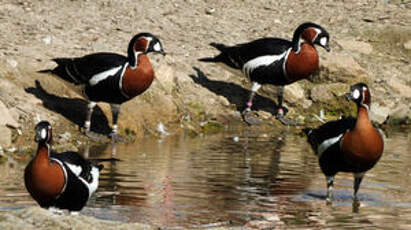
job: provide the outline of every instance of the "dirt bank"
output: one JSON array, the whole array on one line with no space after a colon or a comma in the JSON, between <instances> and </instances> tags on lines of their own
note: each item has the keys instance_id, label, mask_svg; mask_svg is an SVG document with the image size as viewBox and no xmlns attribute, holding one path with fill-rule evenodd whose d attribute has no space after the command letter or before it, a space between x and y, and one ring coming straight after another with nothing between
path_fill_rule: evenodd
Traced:
<instances>
[{"instance_id":1,"label":"dirt bank","mask_svg":"<svg viewBox=\"0 0 411 230\"><path fill-rule=\"evenodd\" d=\"M120 133L133 137L140 137L147 134L158 134L156 130L160 121L170 130L191 130L194 134L206 131L213 131L232 121L241 121L239 114L248 95L249 84L245 79L235 76L216 66L199 63L198 58L212 55L216 52L206 44L214 41L229 44L234 44L265 36L290 38L296 26L305 21L317 22L326 28L331 35L331 54L320 49L321 72L313 76L312 81L303 81L286 88L286 104L290 109L289 117L309 124L316 121L313 115L323 109L327 118L334 118L342 113L341 105L336 102L340 92L346 90L349 84L362 80L369 83L373 91L373 112L378 123L386 122L388 118L402 122L409 119L411 92L410 68L411 12L409 3L398 1L387 4L380 0L342 1L294 1L289 3L273 1L179 1L65 1L61 0L50 3L46 1L4 0L0 7L0 27L3 32L0 36L0 100L4 107L3 114L9 114L13 121L3 122L1 129L13 136L3 142L3 147L21 145L32 135L33 117L38 114L41 118L51 120L57 127L55 132L76 134L84 119L86 102L60 82L49 76L37 74L37 70L53 67L50 58L78 56L93 52L106 51L124 53L130 38L138 32L149 31L160 37L169 55L164 58L160 56L151 56L156 70L156 80L147 93L123 105L119 122ZM273 87L264 87L255 102L255 107L263 118L267 118L270 125L282 127L272 116L276 101ZM101 103L94 115L94 130L103 134L110 131L111 118L108 104ZM4 122L8 126L19 126L23 134L19 136L4 127Z\"/></svg>"}]
</instances>

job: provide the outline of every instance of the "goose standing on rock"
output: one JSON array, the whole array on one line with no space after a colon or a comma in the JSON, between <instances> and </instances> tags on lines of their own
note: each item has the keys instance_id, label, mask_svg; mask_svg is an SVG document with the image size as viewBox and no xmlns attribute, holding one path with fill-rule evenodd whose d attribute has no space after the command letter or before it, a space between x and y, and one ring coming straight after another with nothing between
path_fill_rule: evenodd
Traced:
<instances>
[{"instance_id":1,"label":"goose standing on rock","mask_svg":"<svg viewBox=\"0 0 411 230\"><path fill-rule=\"evenodd\" d=\"M165 55L161 42L157 37L149 33L141 33L134 36L129 43L127 57L114 53L96 53L77 58L57 58L52 60L58 64L54 69L38 71L41 73L51 73L64 81L70 87L75 86L74 89L89 101L87 114L84 125L86 135L93 138L98 138L90 131L92 111L97 102L107 102L111 106L113 122L112 131L110 135L113 140L118 140L118 128L117 123L121 104L145 92L150 86L154 78L154 71L147 54L151 52L159 53Z\"/></svg>"},{"instance_id":2,"label":"goose standing on rock","mask_svg":"<svg viewBox=\"0 0 411 230\"><path fill-rule=\"evenodd\" d=\"M322 27L314 23L306 22L297 27L294 33L292 41L276 38L263 38L246 43L231 46L215 43L209 44L222 52L218 55L210 58L203 58L198 60L205 62L221 63L240 74L249 78L252 83L251 93L246 104L246 108L243 112L243 117L246 122L250 124L258 123L258 120L252 120L250 115L253 99L259 88L264 84L269 84L278 86L278 106L276 110L276 116L283 124L291 124L282 118L289 110L283 106L283 100L284 86L308 77L319 68L319 57L314 45L318 45L329 51L329 33Z\"/></svg>"}]
</instances>

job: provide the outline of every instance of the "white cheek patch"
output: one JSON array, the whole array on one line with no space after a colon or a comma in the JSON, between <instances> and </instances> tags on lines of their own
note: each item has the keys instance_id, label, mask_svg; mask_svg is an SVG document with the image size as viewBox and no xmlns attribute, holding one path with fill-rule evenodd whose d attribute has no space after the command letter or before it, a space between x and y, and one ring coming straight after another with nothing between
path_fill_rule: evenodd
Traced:
<instances>
[{"instance_id":1,"label":"white cheek patch","mask_svg":"<svg viewBox=\"0 0 411 230\"><path fill-rule=\"evenodd\" d=\"M322 37L320 40L320 44L323 46L326 46L328 41L326 37Z\"/></svg>"},{"instance_id":2,"label":"white cheek patch","mask_svg":"<svg viewBox=\"0 0 411 230\"><path fill-rule=\"evenodd\" d=\"M360 95L360 93L358 89L356 89L352 92L352 96L354 99L358 99Z\"/></svg>"},{"instance_id":3,"label":"white cheek patch","mask_svg":"<svg viewBox=\"0 0 411 230\"><path fill-rule=\"evenodd\" d=\"M46 139L47 135L47 130L46 129L42 129L41 132L41 137L42 139Z\"/></svg>"},{"instance_id":4,"label":"white cheek patch","mask_svg":"<svg viewBox=\"0 0 411 230\"><path fill-rule=\"evenodd\" d=\"M153 47L154 50L157 51L161 51L161 47L160 43L156 43Z\"/></svg>"}]
</instances>

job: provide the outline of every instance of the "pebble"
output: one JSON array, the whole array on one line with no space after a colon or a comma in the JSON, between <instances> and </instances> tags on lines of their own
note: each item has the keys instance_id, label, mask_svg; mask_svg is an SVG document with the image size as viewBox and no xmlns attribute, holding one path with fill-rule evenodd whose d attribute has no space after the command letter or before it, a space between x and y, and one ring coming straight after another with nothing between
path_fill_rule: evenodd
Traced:
<instances>
[{"instance_id":1,"label":"pebble","mask_svg":"<svg viewBox=\"0 0 411 230\"><path fill-rule=\"evenodd\" d=\"M7 59L7 62L11 67L16 68L18 66L18 62L15 60L11 59Z\"/></svg>"},{"instance_id":2,"label":"pebble","mask_svg":"<svg viewBox=\"0 0 411 230\"><path fill-rule=\"evenodd\" d=\"M162 122L160 122L159 124L158 122L157 129L157 130L161 135L166 136L170 135L170 133L166 131L166 128Z\"/></svg>"},{"instance_id":3,"label":"pebble","mask_svg":"<svg viewBox=\"0 0 411 230\"><path fill-rule=\"evenodd\" d=\"M50 45L52 40L51 36L49 35L45 37L41 40L43 41L45 45Z\"/></svg>"},{"instance_id":4,"label":"pebble","mask_svg":"<svg viewBox=\"0 0 411 230\"><path fill-rule=\"evenodd\" d=\"M17 148L15 147L10 147L12 148L8 148L7 151L11 153L13 153L17 151Z\"/></svg>"},{"instance_id":5,"label":"pebble","mask_svg":"<svg viewBox=\"0 0 411 230\"><path fill-rule=\"evenodd\" d=\"M214 13L215 12L215 8L208 8L205 10L206 14L210 15Z\"/></svg>"},{"instance_id":6,"label":"pebble","mask_svg":"<svg viewBox=\"0 0 411 230\"><path fill-rule=\"evenodd\" d=\"M71 134L69 132L65 132L65 133L59 135L60 140L62 141L66 141L70 139L71 138Z\"/></svg>"}]
</instances>

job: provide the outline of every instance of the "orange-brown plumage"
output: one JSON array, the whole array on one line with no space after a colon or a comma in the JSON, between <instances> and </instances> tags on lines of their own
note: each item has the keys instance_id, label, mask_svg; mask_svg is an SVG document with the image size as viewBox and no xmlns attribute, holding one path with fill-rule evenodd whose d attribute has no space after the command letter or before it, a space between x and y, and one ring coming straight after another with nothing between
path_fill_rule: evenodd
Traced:
<instances>
[{"instance_id":1,"label":"orange-brown plumage","mask_svg":"<svg viewBox=\"0 0 411 230\"><path fill-rule=\"evenodd\" d=\"M369 119L368 112L365 107L359 107L355 128L345 134L342 140L342 151L346 160L352 164L364 167L371 167L378 161L382 154L384 146L383 140L381 136L378 132L372 125Z\"/></svg>"},{"instance_id":2,"label":"orange-brown plumage","mask_svg":"<svg viewBox=\"0 0 411 230\"><path fill-rule=\"evenodd\" d=\"M146 38L142 38L138 40L137 40L134 45L134 50L137 51L141 51L141 52L146 50L148 47L148 43L149 43L147 39Z\"/></svg>"},{"instance_id":3,"label":"orange-brown plumage","mask_svg":"<svg viewBox=\"0 0 411 230\"><path fill-rule=\"evenodd\" d=\"M28 165L25 170L25 183L27 189L36 201L52 200L58 196L62 191L66 183L65 178L64 172L61 166L57 163L50 160L48 151L47 146L40 146L36 155Z\"/></svg>"},{"instance_id":4,"label":"orange-brown plumage","mask_svg":"<svg viewBox=\"0 0 411 230\"><path fill-rule=\"evenodd\" d=\"M291 51L288 57L288 60L286 64L286 70L288 79L290 83L294 82L307 77L317 70L319 66L319 57L316 49L311 45L307 43L302 43L300 52L296 53L293 51Z\"/></svg>"},{"instance_id":5,"label":"orange-brown plumage","mask_svg":"<svg viewBox=\"0 0 411 230\"><path fill-rule=\"evenodd\" d=\"M138 61L137 68L133 69L129 66L127 67L123 77L122 87L124 92L130 97L134 97L142 93L149 88L154 78L154 71L151 63L148 58L146 54L140 54L138 57Z\"/></svg>"},{"instance_id":6,"label":"orange-brown plumage","mask_svg":"<svg viewBox=\"0 0 411 230\"><path fill-rule=\"evenodd\" d=\"M305 29L302 34L301 37L308 42L313 42L318 33L317 32L313 27L311 27L306 29Z\"/></svg>"}]
</instances>

